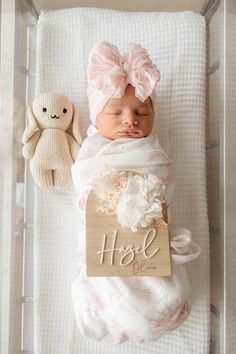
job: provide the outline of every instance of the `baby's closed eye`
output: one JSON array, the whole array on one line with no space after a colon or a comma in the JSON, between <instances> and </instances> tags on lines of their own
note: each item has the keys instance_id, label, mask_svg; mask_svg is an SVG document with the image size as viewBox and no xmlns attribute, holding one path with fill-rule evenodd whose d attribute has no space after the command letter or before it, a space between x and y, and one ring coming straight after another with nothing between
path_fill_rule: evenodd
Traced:
<instances>
[{"instance_id":1,"label":"baby's closed eye","mask_svg":"<svg viewBox=\"0 0 236 354\"><path fill-rule=\"evenodd\" d=\"M115 115L116 116L121 114L121 111L110 111L106 113L110 115Z\"/></svg>"},{"instance_id":2,"label":"baby's closed eye","mask_svg":"<svg viewBox=\"0 0 236 354\"><path fill-rule=\"evenodd\" d=\"M149 116L150 114L150 112L148 111L137 111L134 113L138 116Z\"/></svg>"}]
</instances>

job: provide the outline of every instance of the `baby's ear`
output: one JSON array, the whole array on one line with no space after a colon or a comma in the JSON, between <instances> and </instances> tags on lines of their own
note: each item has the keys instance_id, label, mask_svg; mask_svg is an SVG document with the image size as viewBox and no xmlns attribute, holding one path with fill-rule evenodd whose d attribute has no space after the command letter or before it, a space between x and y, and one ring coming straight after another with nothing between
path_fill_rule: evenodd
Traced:
<instances>
[{"instance_id":1,"label":"baby's ear","mask_svg":"<svg viewBox=\"0 0 236 354\"><path fill-rule=\"evenodd\" d=\"M82 139L81 135L79 131L79 113L77 108L74 104L73 106L73 110L72 127L72 132L74 137L79 144L80 146L82 143Z\"/></svg>"},{"instance_id":2,"label":"baby's ear","mask_svg":"<svg viewBox=\"0 0 236 354\"><path fill-rule=\"evenodd\" d=\"M27 126L23 134L22 140L23 144L27 143L27 142L34 134L38 129L37 123L31 107L31 105L30 105L28 106L27 107Z\"/></svg>"}]
</instances>

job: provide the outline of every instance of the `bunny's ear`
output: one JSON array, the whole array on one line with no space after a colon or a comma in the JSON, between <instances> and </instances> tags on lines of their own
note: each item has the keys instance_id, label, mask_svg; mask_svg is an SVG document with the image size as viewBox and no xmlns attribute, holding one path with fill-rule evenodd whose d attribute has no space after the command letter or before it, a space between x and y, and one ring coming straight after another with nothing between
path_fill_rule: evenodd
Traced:
<instances>
[{"instance_id":1,"label":"bunny's ear","mask_svg":"<svg viewBox=\"0 0 236 354\"><path fill-rule=\"evenodd\" d=\"M34 134L38 129L37 123L33 113L32 110L31 105L27 106L27 118L28 124L23 134L22 140L23 144L27 143L27 142Z\"/></svg>"},{"instance_id":2,"label":"bunny's ear","mask_svg":"<svg viewBox=\"0 0 236 354\"><path fill-rule=\"evenodd\" d=\"M77 108L73 105L73 115L72 132L74 137L79 144L80 146L82 143L82 139L81 135L79 131L79 113Z\"/></svg>"}]
</instances>

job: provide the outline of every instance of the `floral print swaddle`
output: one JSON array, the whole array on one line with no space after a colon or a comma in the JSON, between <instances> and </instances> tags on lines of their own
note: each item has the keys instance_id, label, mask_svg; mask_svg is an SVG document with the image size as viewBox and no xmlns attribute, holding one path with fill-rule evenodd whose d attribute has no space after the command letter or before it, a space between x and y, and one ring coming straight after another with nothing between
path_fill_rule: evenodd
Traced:
<instances>
[{"instance_id":1,"label":"floral print swaddle","mask_svg":"<svg viewBox=\"0 0 236 354\"><path fill-rule=\"evenodd\" d=\"M191 240L191 231L181 228L171 231L170 238L172 272L170 277L87 277L86 272L85 245L85 212L86 200L92 185L99 183L106 186L106 181L101 182L101 177L107 169L122 171L131 171L146 178L136 177L130 180L127 189L127 183L122 187L125 191L129 190L129 203L123 192L122 199L119 194L119 203L112 203L116 206L120 204L120 211L116 208L119 221L134 231L139 227L145 227L154 217L158 217L160 212L158 202L150 205L147 196L155 190L161 191L155 200L164 198L165 202L170 205L173 188L172 163L161 147L157 136L153 134L141 139L133 139L127 138L115 140L106 139L98 133L85 139L77 159L72 168L72 174L75 187L78 194L80 229L78 237L79 267L78 275L72 285L72 297L76 321L80 331L84 335L100 340L104 339L118 343L128 340L133 340L140 343L157 340L161 336L178 327L188 317L190 310L190 303L189 298L190 292L187 274L182 264L190 261L198 257L201 249ZM136 190L138 184L142 184L141 189L148 191L140 197L140 193L134 194L134 182ZM134 205L136 205L135 213L129 213L130 207L134 212ZM139 195L138 203L135 199Z\"/></svg>"}]
</instances>

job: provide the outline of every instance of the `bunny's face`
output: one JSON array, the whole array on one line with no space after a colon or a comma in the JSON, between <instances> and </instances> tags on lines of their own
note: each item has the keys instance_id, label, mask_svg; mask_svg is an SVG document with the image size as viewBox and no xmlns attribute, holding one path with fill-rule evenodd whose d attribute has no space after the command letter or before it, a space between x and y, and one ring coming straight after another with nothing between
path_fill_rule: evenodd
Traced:
<instances>
[{"instance_id":1,"label":"bunny's face","mask_svg":"<svg viewBox=\"0 0 236 354\"><path fill-rule=\"evenodd\" d=\"M37 124L40 129L51 128L55 128L60 129L66 131L70 124L72 120L73 116L73 106L71 102L65 96L53 93L45 93L40 95L33 101L32 108L33 113L37 122Z\"/></svg>"}]
</instances>

